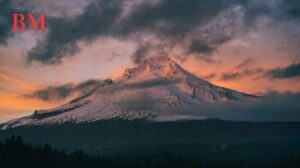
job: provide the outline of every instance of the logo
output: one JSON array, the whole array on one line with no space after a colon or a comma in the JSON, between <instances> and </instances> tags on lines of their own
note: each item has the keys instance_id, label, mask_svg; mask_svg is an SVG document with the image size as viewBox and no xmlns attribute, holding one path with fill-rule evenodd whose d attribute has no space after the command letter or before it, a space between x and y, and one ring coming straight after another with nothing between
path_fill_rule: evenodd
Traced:
<instances>
[{"instance_id":1,"label":"logo","mask_svg":"<svg viewBox=\"0 0 300 168\"><path fill-rule=\"evenodd\" d=\"M39 14L38 20L37 18L35 18L34 14L28 13L30 14L24 14L14 13L12 14L13 18L13 31L16 32L21 32L26 30L29 31L38 31L45 32L45 14Z\"/></svg>"}]
</instances>

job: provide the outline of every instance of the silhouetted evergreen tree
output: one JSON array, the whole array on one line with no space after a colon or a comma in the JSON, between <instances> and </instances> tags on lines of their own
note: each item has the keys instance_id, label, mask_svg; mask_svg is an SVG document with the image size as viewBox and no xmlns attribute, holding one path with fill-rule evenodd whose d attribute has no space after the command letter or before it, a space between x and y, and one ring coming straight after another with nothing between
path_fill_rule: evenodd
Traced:
<instances>
[{"instance_id":1,"label":"silhouetted evergreen tree","mask_svg":"<svg viewBox=\"0 0 300 168\"><path fill-rule=\"evenodd\" d=\"M183 168L187 167L192 168L220 168L218 167L227 168L238 167L249 168L253 167L270 168L300 168L300 157L296 157L265 159L250 159L246 160L230 159L219 158L211 159L200 158L198 159L174 158L166 156L158 158L121 158L94 156L88 155L81 151L76 151L72 153L68 153L54 149L48 144L34 147L31 145L24 143L20 136L13 136L0 143L0 167L7 168L84 168L159 168Z\"/></svg>"}]
</instances>

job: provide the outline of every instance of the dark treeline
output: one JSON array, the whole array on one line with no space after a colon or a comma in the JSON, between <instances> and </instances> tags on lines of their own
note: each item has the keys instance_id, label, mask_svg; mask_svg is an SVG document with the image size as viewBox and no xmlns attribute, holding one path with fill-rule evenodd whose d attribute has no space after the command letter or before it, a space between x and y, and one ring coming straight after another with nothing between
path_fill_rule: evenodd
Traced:
<instances>
[{"instance_id":1,"label":"dark treeline","mask_svg":"<svg viewBox=\"0 0 300 168\"><path fill-rule=\"evenodd\" d=\"M59 168L101 168L99 167L108 168L175 168L179 167L200 168L216 168L220 167L224 168L229 167L231 168L238 167L248 168L253 167L287 168L285 167L294 168L299 168L300 164L300 157L275 158L246 160L228 159L207 159L203 158L195 159L166 157L156 158L139 158L131 159L95 156L88 155L79 150L71 153L67 153L53 148L48 144L40 146L34 146L24 143L20 136L13 136L8 138L2 143L0 143L0 167L7 168Z\"/></svg>"}]
</instances>

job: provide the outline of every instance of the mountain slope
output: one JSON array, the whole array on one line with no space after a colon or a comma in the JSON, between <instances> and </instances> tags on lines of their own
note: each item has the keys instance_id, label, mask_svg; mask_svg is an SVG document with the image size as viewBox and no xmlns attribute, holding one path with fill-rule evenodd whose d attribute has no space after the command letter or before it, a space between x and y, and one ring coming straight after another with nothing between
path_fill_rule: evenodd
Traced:
<instances>
[{"instance_id":1,"label":"mountain slope","mask_svg":"<svg viewBox=\"0 0 300 168\"><path fill-rule=\"evenodd\" d=\"M71 122L77 123L84 122L93 122L99 120L104 120L117 118L128 119L128 120L144 118L150 118L161 115L162 112L158 112L155 107L174 106L184 106L195 105L203 103L216 103L237 100L242 100L253 97L253 96L225 88L219 87L195 76L182 68L168 57L153 57L146 60L137 67L131 69L127 69L121 77L114 81L106 80L100 85L87 94L57 108L46 110L37 110L32 115L7 122L2 125L2 129L26 125L54 124L58 123Z\"/></svg>"}]
</instances>

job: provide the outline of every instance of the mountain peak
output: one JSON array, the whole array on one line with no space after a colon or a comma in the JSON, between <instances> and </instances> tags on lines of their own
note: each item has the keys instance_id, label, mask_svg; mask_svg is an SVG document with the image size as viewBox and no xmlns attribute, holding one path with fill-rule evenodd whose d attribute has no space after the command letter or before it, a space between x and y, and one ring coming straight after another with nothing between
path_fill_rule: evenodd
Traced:
<instances>
[{"instance_id":1,"label":"mountain peak","mask_svg":"<svg viewBox=\"0 0 300 168\"><path fill-rule=\"evenodd\" d=\"M182 68L168 57L152 57L145 60L135 68L127 69L119 79L113 82L109 81L105 85L97 87L89 94L56 108L45 110L36 111L33 115L10 121L4 124L1 129L3 129L25 125L37 125L58 123L71 122L91 122L99 120L104 120L116 118L128 119L149 118L163 115L164 111L154 111L156 106L162 107L175 106L182 106L199 105L229 101L238 100L242 100L253 97L253 96L222 87L217 86L196 76Z\"/></svg>"},{"instance_id":2,"label":"mountain peak","mask_svg":"<svg viewBox=\"0 0 300 168\"><path fill-rule=\"evenodd\" d=\"M119 81L126 80L133 77L143 73L146 72L162 77L166 77L172 74L178 73L182 69L178 64L168 57L164 56L159 56L157 57L151 57L142 61L137 67L133 68L126 69L121 77L118 79Z\"/></svg>"}]
</instances>

